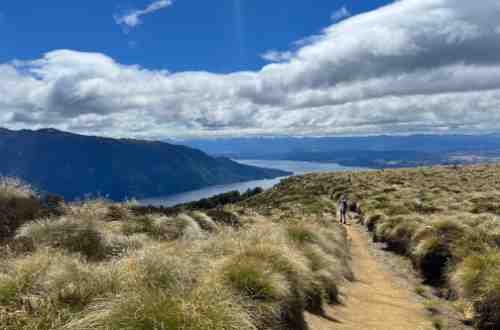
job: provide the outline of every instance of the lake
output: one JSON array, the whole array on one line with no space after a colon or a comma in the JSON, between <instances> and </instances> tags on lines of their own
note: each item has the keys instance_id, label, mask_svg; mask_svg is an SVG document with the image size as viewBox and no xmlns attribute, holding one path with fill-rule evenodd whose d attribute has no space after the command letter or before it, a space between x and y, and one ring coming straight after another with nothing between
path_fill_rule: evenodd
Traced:
<instances>
[{"instance_id":1,"label":"lake","mask_svg":"<svg viewBox=\"0 0 500 330\"><path fill-rule=\"evenodd\" d=\"M242 192L259 187L266 189L271 188L287 177L282 177L273 179L248 181L231 184L212 186L200 189L163 197L141 200L140 203L144 205L151 205L168 207L180 204L198 200L231 191L238 191ZM306 162L296 161L282 161L260 160L234 160L242 164L261 167L278 169L294 173L294 175L298 175L310 173L327 172L357 171L366 169L351 167L347 167L331 163Z\"/></svg>"}]
</instances>

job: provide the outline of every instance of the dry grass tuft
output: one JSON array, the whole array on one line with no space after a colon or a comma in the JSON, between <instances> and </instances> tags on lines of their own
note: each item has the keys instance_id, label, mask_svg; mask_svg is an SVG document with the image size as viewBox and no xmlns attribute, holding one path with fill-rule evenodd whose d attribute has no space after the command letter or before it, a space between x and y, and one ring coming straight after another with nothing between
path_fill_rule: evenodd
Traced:
<instances>
[{"instance_id":1,"label":"dry grass tuft","mask_svg":"<svg viewBox=\"0 0 500 330\"><path fill-rule=\"evenodd\" d=\"M51 219L41 220L25 224L17 232L16 239L30 242L32 246L47 246L55 248L60 248L72 253L79 253L87 258L98 259L105 257L106 251L105 243L102 235L98 230L94 222L72 218L63 217L59 219Z\"/></svg>"},{"instance_id":2,"label":"dry grass tuft","mask_svg":"<svg viewBox=\"0 0 500 330\"><path fill-rule=\"evenodd\" d=\"M0 177L0 241L12 238L17 228L26 222L34 219L44 211L44 207L37 198L36 194L32 188L21 181L13 178Z\"/></svg>"}]
</instances>

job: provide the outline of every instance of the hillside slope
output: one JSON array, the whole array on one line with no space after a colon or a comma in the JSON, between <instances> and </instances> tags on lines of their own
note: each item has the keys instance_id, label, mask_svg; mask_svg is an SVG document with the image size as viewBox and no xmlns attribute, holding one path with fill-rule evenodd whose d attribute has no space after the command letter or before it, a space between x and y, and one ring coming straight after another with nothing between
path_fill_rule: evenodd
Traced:
<instances>
[{"instance_id":1,"label":"hillside slope","mask_svg":"<svg viewBox=\"0 0 500 330\"><path fill-rule=\"evenodd\" d=\"M147 329L168 330L306 330L305 311L321 316L326 305L339 301L339 287L345 280L352 280L346 231L332 220L334 205L328 201L323 204L323 211L304 208L299 197L290 203L286 215L278 211L273 215L260 214L259 210L237 205L203 211L187 210L168 215L156 212L136 214L129 204L112 204L100 200L58 205L61 214L35 221L19 221L15 237L0 243L0 328L6 330L143 330ZM12 208L17 207L10 200L30 198L30 193L23 186L13 185L0 185L0 201ZM264 210L272 204L259 203L259 208Z\"/></svg>"},{"instance_id":2,"label":"hillside slope","mask_svg":"<svg viewBox=\"0 0 500 330\"><path fill-rule=\"evenodd\" d=\"M123 140L77 135L49 129L34 131L25 130L15 131L0 129L0 175L20 178L42 190L61 195L70 200L82 197L86 194L106 196L114 200L134 197L139 198L172 194L217 184L225 184L249 180L271 178L287 175L285 172L242 165L225 158L213 158L200 151L191 148L164 143L133 140Z\"/></svg>"},{"instance_id":3,"label":"hillside slope","mask_svg":"<svg viewBox=\"0 0 500 330\"><path fill-rule=\"evenodd\" d=\"M250 196L241 202L203 211L187 208L170 211L159 208L142 208L99 201L56 205L57 212L41 220L19 219L13 227L15 235L0 243L0 320L6 330L121 329L253 330L408 329L469 329L465 322L481 330L500 329L500 166L476 166L472 167L442 167L348 173L323 173L288 178L270 190ZM0 187L0 200L6 208L14 210L32 198L29 189L7 180ZM351 226L341 227L336 220L336 202L342 194L347 194L351 203ZM376 254L385 246L386 254L406 266L396 271ZM415 277L415 286L400 286L396 275L405 272ZM377 244L368 243L369 234L354 222L366 225ZM411 266L421 274L421 281L411 270ZM11 211L13 219L24 214Z\"/></svg>"},{"instance_id":4,"label":"hillside slope","mask_svg":"<svg viewBox=\"0 0 500 330\"><path fill-rule=\"evenodd\" d=\"M421 168L350 173L314 174L289 179L265 194L259 195L245 203L250 207L265 208L270 213L289 210L289 202L299 198L307 209L320 210L324 202L317 198L318 194L338 200L343 193L359 206L363 222L372 234L375 241L386 244L388 249L409 259L415 268L421 275L425 284L433 287L440 297L449 298L462 315L463 320L483 330L500 329L500 165L484 165L478 166ZM311 196L306 199L302 196Z\"/></svg>"}]
</instances>

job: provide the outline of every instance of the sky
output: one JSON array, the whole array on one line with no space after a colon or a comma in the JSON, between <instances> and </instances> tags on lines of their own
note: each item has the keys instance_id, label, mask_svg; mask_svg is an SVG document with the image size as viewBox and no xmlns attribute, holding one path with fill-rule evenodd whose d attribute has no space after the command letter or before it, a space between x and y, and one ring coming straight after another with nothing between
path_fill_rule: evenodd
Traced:
<instances>
[{"instance_id":1,"label":"sky","mask_svg":"<svg viewBox=\"0 0 500 330\"><path fill-rule=\"evenodd\" d=\"M4 45L0 49L0 127L15 129L52 127L77 133L154 139L204 137L263 136L320 136L431 133L487 133L500 131L500 4L498 0L406 0L394 1L330 0L298 1L228 0L206 1L185 0L71 1L54 0L49 2L34 1L28 6L23 2L6 1L0 5L0 37Z\"/></svg>"}]
</instances>

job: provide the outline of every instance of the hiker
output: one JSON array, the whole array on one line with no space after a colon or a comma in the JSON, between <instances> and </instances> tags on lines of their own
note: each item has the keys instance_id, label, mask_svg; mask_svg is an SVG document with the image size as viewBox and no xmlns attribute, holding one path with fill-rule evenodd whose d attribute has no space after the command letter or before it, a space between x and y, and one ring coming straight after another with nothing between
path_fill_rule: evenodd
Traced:
<instances>
[{"instance_id":1,"label":"hiker","mask_svg":"<svg viewBox=\"0 0 500 330\"><path fill-rule=\"evenodd\" d=\"M345 195L344 194L339 202L340 219L340 223L343 224L347 224L347 217L348 207L348 203L347 199Z\"/></svg>"}]
</instances>

